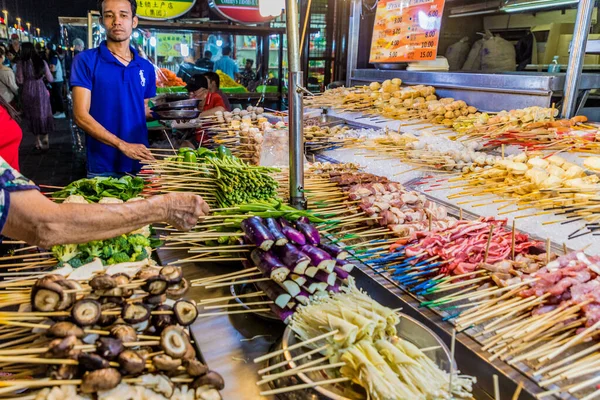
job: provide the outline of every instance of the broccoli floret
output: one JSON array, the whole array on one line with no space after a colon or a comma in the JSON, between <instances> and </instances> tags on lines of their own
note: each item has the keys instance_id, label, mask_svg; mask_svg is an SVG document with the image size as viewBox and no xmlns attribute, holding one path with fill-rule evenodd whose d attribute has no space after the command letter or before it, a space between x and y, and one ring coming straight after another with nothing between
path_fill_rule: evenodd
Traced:
<instances>
[{"instance_id":1,"label":"broccoli floret","mask_svg":"<svg viewBox=\"0 0 600 400\"><path fill-rule=\"evenodd\" d=\"M114 252L120 252L129 253L131 249L131 247L130 243L129 243L126 235L121 235L121 236L114 238L113 241L114 246L113 249Z\"/></svg>"},{"instance_id":2,"label":"broccoli floret","mask_svg":"<svg viewBox=\"0 0 600 400\"><path fill-rule=\"evenodd\" d=\"M130 257L124 252L118 252L113 254L113 255L107 262L108 265L119 264L119 263L130 262Z\"/></svg>"},{"instance_id":3,"label":"broccoli floret","mask_svg":"<svg viewBox=\"0 0 600 400\"><path fill-rule=\"evenodd\" d=\"M82 265L85 265L90 263L94 261L95 257L90 256L80 262L82 262Z\"/></svg>"},{"instance_id":4,"label":"broccoli floret","mask_svg":"<svg viewBox=\"0 0 600 400\"><path fill-rule=\"evenodd\" d=\"M84 253L88 255L88 257L100 257L102 254L103 247L104 245L102 241L92 241L85 244L79 246L79 249Z\"/></svg>"},{"instance_id":5,"label":"broccoli floret","mask_svg":"<svg viewBox=\"0 0 600 400\"><path fill-rule=\"evenodd\" d=\"M133 262L141 261L146 259L147 257L148 259L148 253L146 249L142 247L142 251L138 253L134 253L130 258L130 261Z\"/></svg>"},{"instance_id":6,"label":"broccoli floret","mask_svg":"<svg viewBox=\"0 0 600 400\"><path fill-rule=\"evenodd\" d=\"M81 259L77 257L75 257L68 261L68 263L71 267L76 268L78 268L82 266L83 264Z\"/></svg>"},{"instance_id":7,"label":"broccoli floret","mask_svg":"<svg viewBox=\"0 0 600 400\"><path fill-rule=\"evenodd\" d=\"M134 234L136 235L131 235L128 237L128 241L132 248L133 253L141 253L144 248L145 247L150 245L150 241L144 236L140 234Z\"/></svg>"},{"instance_id":8,"label":"broccoli floret","mask_svg":"<svg viewBox=\"0 0 600 400\"><path fill-rule=\"evenodd\" d=\"M53 246L51 250L55 258L56 258L60 261L67 262L79 254L78 247L76 244L68 244L66 245L59 245Z\"/></svg>"}]
</instances>

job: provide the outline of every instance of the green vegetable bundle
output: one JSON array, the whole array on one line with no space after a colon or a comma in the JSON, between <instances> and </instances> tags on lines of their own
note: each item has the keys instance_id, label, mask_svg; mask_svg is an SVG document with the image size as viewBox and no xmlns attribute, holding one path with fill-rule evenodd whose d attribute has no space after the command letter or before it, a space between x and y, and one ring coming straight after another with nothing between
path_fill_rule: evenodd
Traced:
<instances>
[{"instance_id":1,"label":"green vegetable bundle","mask_svg":"<svg viewBox=\"0 0 600 400\"><path fill-rule=\"evenodd\" d=\"M82 179L72 182L63 189L53 193L52 196L55 199L64 199L72 195L79 195L84 197L87 201L96 203L101 199L105 197L117 198L126 201L139 195L144 188L144 179L137 177L125 176L120 178L106 177L98 177L90 179Z\"/></svg>"},{"instance_id":2,"label":"green vegetable bundle","mask_svg":"<svg viewBox=\"0 0 600 400\"><path fill-rule=\"evenodd\" d=\"M103 264L107 265L120 264L118 263L141 261L150 257L152 249L158 243L153 243L153 240L140 233L122 235L114 238L101 241L93 241L83 244L70 244L53 246L51 250L55 258L59 260L59 266L67 262L71 267L76 268L91 262L96 258L102 259Z\"/></svg>"}]
</instances>

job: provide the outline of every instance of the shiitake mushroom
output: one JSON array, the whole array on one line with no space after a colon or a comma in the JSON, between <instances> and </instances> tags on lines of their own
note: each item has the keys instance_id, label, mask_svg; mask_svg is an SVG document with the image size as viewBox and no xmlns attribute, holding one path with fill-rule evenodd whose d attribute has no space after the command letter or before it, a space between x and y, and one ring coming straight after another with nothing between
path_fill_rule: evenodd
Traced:
<instances>
[{"instance_id":1,"label":"shiitake mushroom","mask_svg":"<svg viewBox=\"0 0 600 400\"><path fill-rule=\"evenodd\" d=\"M50 377L53 379L64 380L68 380L73 379L78 375L79 370L77 365L63 364L61 365L54 365L50 370Z\"/></svg>"},{"instance_id":2,"label":"shiitake mushroom","mask_svg":"<svg viewBox=\"0 0 600 400\"><path fill-rule=\"evenodd\" d=\"M183 326L187 326L192 324L195 321L198 314L196 304L190 301L184 300L179 300L174 304L173 311L176 319L179 324Z\"/></svg>"},{"instance_id":3,"label":"shiitake mushroom","mask_svg":"<svg viewBox=\"0 0 600 400\"><path fill-rule=\"evenodd\" d=\"M138 374L144 371L145 367L145 359L136 352L132 350L125 350L119 354L117 360L123 373L129 375L133 375Z\"/></svg>"},{"instance_id":4,"label":"shiitake mushroom","mask_svg":"<svg viewBox=\"0 0 600 400\"><path fill-rule=\"evenodd\" d=\"M144 298L144 303L152 306L159 305L163 303L167 300L167 297L165 293L158 295L151 295Z\"/></svg>"},{"instance_id":5,"label":"shiitake mushroom","mask_svg":"<svg viewBox=\"0 0 600 400\"><path fill-rule=\"evenodd\" d=\"M84 370L91 371L108 368L110 367L109 361L103 358L97 354L83 352L79 354L77 359L79 364Z\"/></svg>"},{"instance_id":6,"label":"shiitake mushroom","mask_svg":"<svg viewBox=\"0 0 600 400\"><path fill-rule=\"evenodd\" d=\"M111 276L116 280L117 286L122 286L126 285L130 283L130 278L127 274L123 273L118 273ZM119 295L126 298L131 297L132 294L133 296L133 289L131 288L125 288L121 287L116 289L120 289L120 293Z\"/></svg>"},{"instance_id":7,"label":"shiitake mushroom","mask_svg":"<svg viewBox=\"0 0 600 400\"><path fill-rule=\"evenodd\" d=\"M110 361L115 360L118 356L124 349L123 342L118 339L107 337L101 337L96 343L96 350L99 355L104 358Z\"/></svg>"},{"instance_id":8,"label":"shiitake mushroom","mask_svg":"<svg viewBox=\"0 0 600 400\"><path fill-rule=\"evenodd\" d=\"M62 286L55 281L46 280L42 279L38 280L31 290L31 304L34 311L46 312L59 311L59 306L64 305L66 295Z\"/></svg>"},{"instance_id":9,"label":"shiitake mushroom","mask_svg":"<svg viewBox=\"0 0 600 400\"><path fill-rule=\"evenodd\" d=\"M164 266L160 271L160 275L163 276L166 281L170 284L175 284L180 282L183 278L183 272L181 267L173 266Z\"/></svg>"},{"instance_id":10,"label":"shiitake mushroom","mask_svg":"<svg viewBox=\"0 0 600 400\"><path fill-rule=\"evenodd\" d=\"M114 325L110 330L111 335L116 338L124 342L136 342L138 338L135 330L131 326L122 324Z\"/></svg>"},{"instance_id":11,"label":"shiitake mushroom","mask_svg":"<svg viewBox=\"0 0 600 400\"><path fill-rule=\"evenodd\" d=\"M140 303L129 303L123 307L121 315L122 319L127 323L132 324L137 324L144 321L148 320L151 316L151 312L148 306L144 304Z\"/></svg>"},{"instance_id":12,"label":"shiitake mushroom","mask_svg":"<svg viewBox=\"0 0 600 400\"><path fill-rule=\"evenodd\" d=\"M114 307L122 305L125 301L122 297L118 296L104 296L99 298L102 304L109 303L113 303L117 306Z\"/></svg>"},{"instance_id":13,"label":"shiitake mushroom","mask_svg":"<svg viewBox=\"0 0 600 400\"><path fill-rule=\"evenodd\" d=\"M59 358L64 358L68 357L75 346L81 343L75 336L66 336L68 337L53 339L48 345L48 349L47 353L50 357Z\"/></svg>"},{"instance_id":14,"label":"shiitake mushroom","mask_svg":"<svg viewBox=\"0 0 600 400\"><path fill-rule=\"evenodd\" d=\"M74 336L80 339L84 337L85 335L84 331L78 326L70 322L63 321L55 323L47 330L46 334L51 337L64 338L70 336Z\"/></svg>"},{"instance_id":15,"label":"shiitake mushroom","mask_svg":"<svg viewBox=\"0 0 600 400\"><path fill-rule=\"evenodd\" d=\"M196 351L193 345L188 341L186 345L186 351L182 358L187 361L188 360L196 359Z\"/></svg>"},{"instance_id":16,"label":"shiitake mushroom","mask_svg":"<svg viewBox=\"0 0 600 400\"><path fill-rule=\"evenodd\" d=\"M117 287L117 282L112 276L104 274L105 275L96 275L89 283L90 287L94 290L108 290L113 289Z\"/></svg>"},{"instance_id":17,"label":"shiitake mushroom","mask_svg":"<svg viewBox=\"0 0 600 400\"><path fill-rule=\"evenodd\" d=\"M100 369L91 372L87 372L82 378L81 391L89 394L112 389L119 385L122 377L118 370L114 368L106 368Z\"/></svg>"},{"instance_id":18,"label":"shiitake mushroom","mask_svg":"<svg viewBox=\"0 0 600 400\"><path fill-rule=\"evenodd\" d=\"M159 270L155 268L149 268L151 267L147 268L143 268L137 272L137 273L134 278L136 280L147 280L152 277L160 275L159 274Z\"/></svg>"},{"instance_id":19,"label":"shiitake mushroom","mask_svg":"<svg viewBox=\"0 0 600 400\"><path fill-rule=\"evenodd\" d=\"M83 289L81 285L77 282L72 280L59 280L55 282L58 284L65 290L74 291L69 293L65 293L63 300L58 306L57 309L61 311L67 310L69 308L76 302L77 298L77 291L81 291Z\"/></svg>"},{"instance_id":20,"label":"shiitake mushroom","mask_svg":"<svg viewBox=\"0 0 600 400\"><path fill-rule=\"evenodd\" d=\"M83 326L90 326L96 324L100 318L102 313L102 308L101 304L97 301L92 299L83 299L76 302L73 306L71 311L71 315L73 319L78 325Z\"/></svg>"},{"instance_id":21,"label":"shiitake mushroom","mask_svg":"<svg viewBox=\"0 0 600 400\"><path fill-rule=\"evenodd\" d=\"M161 315L152 315L152 325L156 330L157 332L161 332L165 328L169 326L174 324L172 315L167 314ZM172 307L163 303L162 305L156 307L154 311L172 311Z\"/></svg>"},{"instance_id":22,"label":"shiitake mushroom","mask_svg":"<svg viewBox=\"0 0 600 400\"><path fill-rule=\"evenodd\" d=\"M192 377L198 377L203 375L207 373L208 371L208 367L197 359L193 358L185 361L186 372Z\"/></svg>"},{"instance_id":23,"label":"shiitake mushroom","mask_svg":"<svg viewBox=\"0 0 600 400\"><path fill-rule=\"evenodd\" d=\"M217 373L213 371L208 371L207 373L195 379L192 384L192 388L196 389L200 387L207 386L211 387L219 391L223 390L225 386L223 378Z\"/></svg>"},{"instance_id":24,"label":"shiitake mushroom","mask_svg":"<svg viewBox=\"0 0 600 400\"><path fill-rule=\"evenodd\" d=\"M142 287L142 289L151 295L160 295L166 292L169 284L163 277L159 275L160 276L155 276L147 279L145 283Z\"/></svg>"},{"instance_id":25,"label":"shiitake mushroom","mask_svg":"<svg viewBox=\"0 0 600 400\"><path fill-rule=\"evenodd\" d=\"M170 284L167 290L167 297L170 299L177 300L184 296L185 294L189 289L189 282L184 278L178 283L174 284Z\"/></svg>"},{"instance_id":26,"label":"shiitake mushroom","mask_svg":"<svg viewBox=\"0 0 600 400\"><path fill-rule=\"evenodd\" d=\"M164 371L172 371L178 369L182 364L182 359L175 359L168 355L163 354L161 355L157 355L152 358L152 362L155 367L159 370Z\"/></svg>"},{"instance_id":27,"label":"shiitake mushroom","mask_svg":"<svg viewBox=\"0 0 600 400\"><path fill-rule=\"evenodd\" d=\"M97 322L97 324L103 327L111 325L118 319L119 315L114 315L103 313ZM112 302L108 302L101 305L101 312L120 308L120 305Z\"/></svg>"},{"instance_id":28,"label":"shiitake mushroom","mask_svg":"<svg viewBox=\"0 0 600 400\"><path fill-rule=\"evenodd\" d=\"M187 336L181 327L175 326L170 326L165 328L162 332L160 341L162 349L164 350L166 354L176 359L181 358L186 354L187 348L187 344L189 344L189 340Z\"/></svg>"}]
</instances>

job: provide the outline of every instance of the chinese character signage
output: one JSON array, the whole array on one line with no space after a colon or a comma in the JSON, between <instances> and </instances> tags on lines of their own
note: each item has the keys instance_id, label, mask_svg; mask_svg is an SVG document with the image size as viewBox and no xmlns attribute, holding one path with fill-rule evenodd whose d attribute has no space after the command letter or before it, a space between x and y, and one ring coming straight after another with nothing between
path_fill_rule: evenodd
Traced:
<instances>
[{"instance_id":1,"label":"chinese character signage","mask_svg":"<svg viewBox=\"0 0 600 400\"><path fill-rule=\"evenodd\" d=\"M189 54L189 49L192 48L192 34L159 33L156 34L157 42L157 55L165 57L187 57Z\"/></svg>"},{"instance_id":2,"label":"chinese character signage","mask_svg":"<svg viewBox=\"0 0 600 400\"><path fill-rule=\"evenodd\" d=\"M244 24L254 24L267 22L272 20L276 17L262 17L259 11L258 0L211 0L209 4L215 10L223 17L232 21Z\"/></svg>"},{"instance_id":3,"label":"chinese character signage","mask_svg":"<svg viewBox=\"0 0 600 400\"><path fill-rule=\"evenodd\" d=\"M138 4L137 15L139 18L153 20L160 20L173 19L181 16L187 13L195 4L196 0L168 0L160 1L138 0Z\"/></svg>"},{"instance_id":4,"label":"chinese character signage","mask_svg":"<svg viewBox=\"0 0 600 400\"><path fill-rule=\"evenodd\" d=\"M385 63L406 62L426 60L435 60L437 53L441 21L445 0L379 0L373 32L370 56L370 63Z\"/></svg>"}]
</instances>

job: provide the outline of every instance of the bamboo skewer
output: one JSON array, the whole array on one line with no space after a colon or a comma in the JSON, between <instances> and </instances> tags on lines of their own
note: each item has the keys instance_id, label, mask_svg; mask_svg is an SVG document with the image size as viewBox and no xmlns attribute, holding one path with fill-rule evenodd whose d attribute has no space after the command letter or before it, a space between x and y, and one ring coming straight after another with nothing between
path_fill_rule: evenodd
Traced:
<instances>
[{"instance_id":1,"label":"bamboo skewer","mask_svg":"<svg viewBox=\"0 0 600 400\"><path fill-rule=\"evenodd\" d=\"M293 345L280 350L275 351L256 358L252 361L255 363L258 363L266 360L280 355L287 351L290 351L302 347L306 345L327 338L340 332L337 329L336 330L329 332L323 334Z\"/></svg>"}]
</instances>

